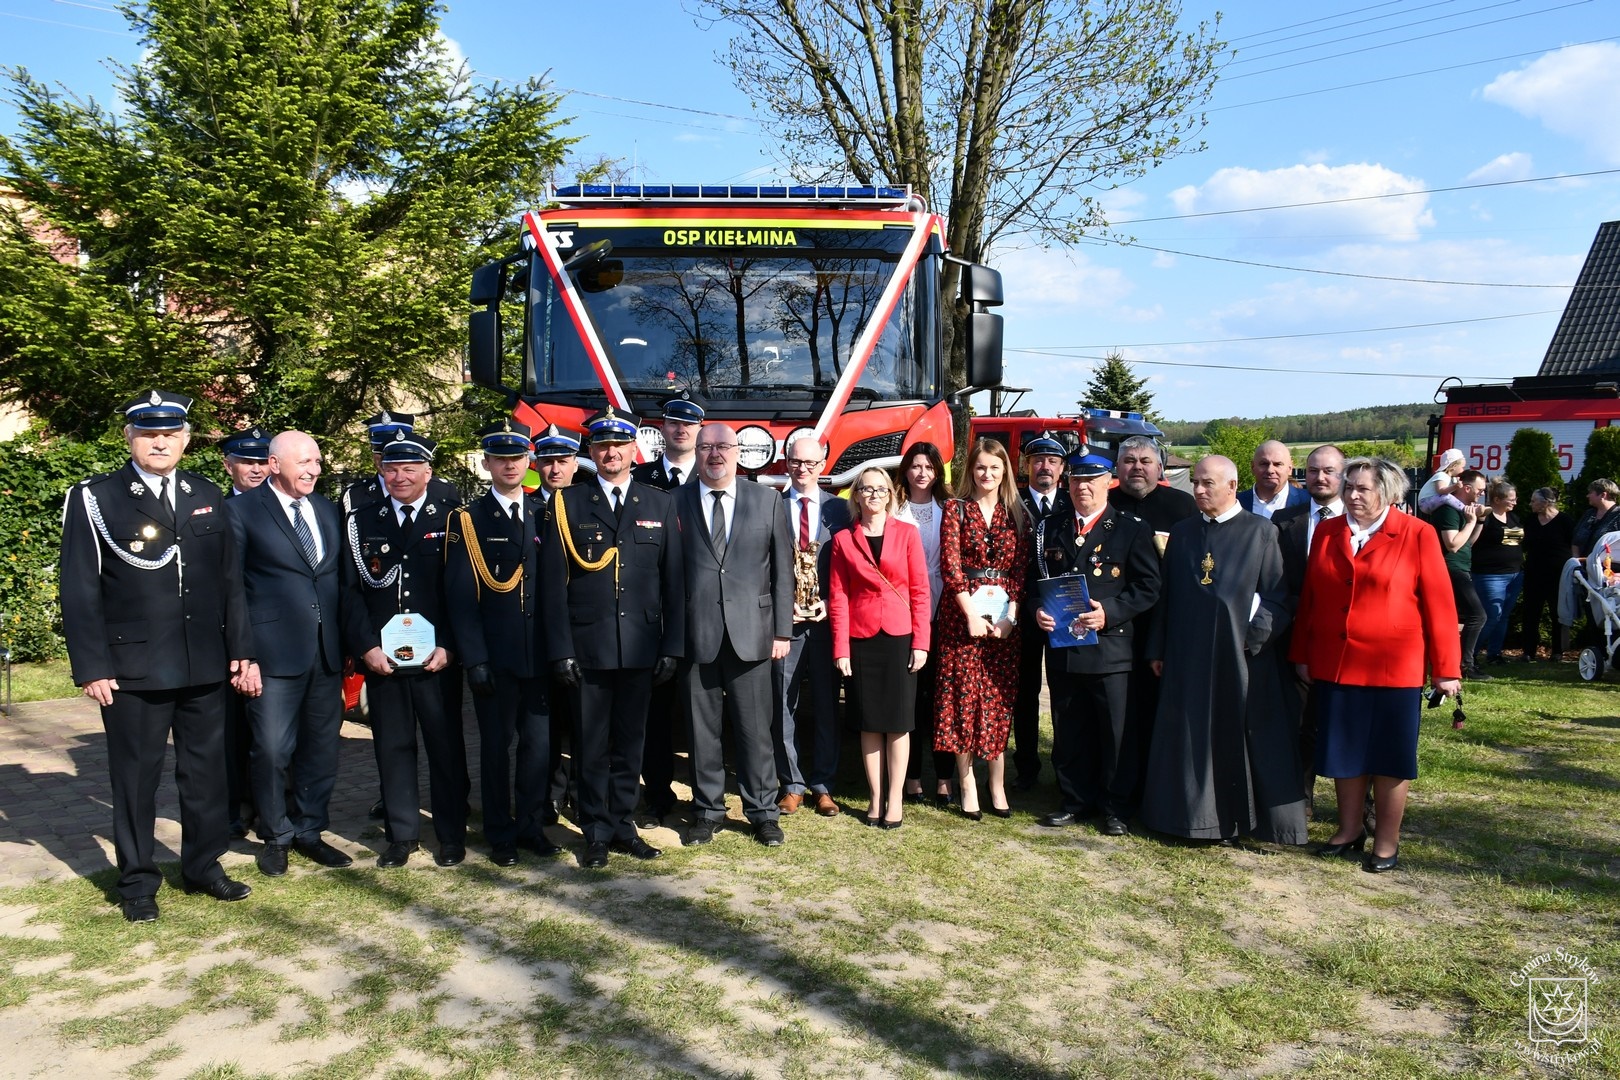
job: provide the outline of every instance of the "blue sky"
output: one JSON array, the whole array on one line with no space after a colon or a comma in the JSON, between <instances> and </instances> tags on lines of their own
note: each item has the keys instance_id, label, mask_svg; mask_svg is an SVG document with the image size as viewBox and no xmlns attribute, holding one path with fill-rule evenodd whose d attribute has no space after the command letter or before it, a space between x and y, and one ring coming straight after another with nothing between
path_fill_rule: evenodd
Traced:
<instances>
[{"instance_id":1,"label":"blue sky","mask_svg":"<svg viewBox=\"0 0 1620 1080\"><path fill-rule=\"evenodd\" d=\"M1036 389L1023 403L1048 411L1071 411L1098 357L1116 347L1150 379L1157 409L1172 420L1280 414L1429 399L1446 375L1479 382L1535 372L1599 222L1620 217L1620 171L1620 137L1620 24L1611 0L1340 0L1309 4L1238 0L1226 8L1220 34L1234 50L1208 108L1207 151L1180 158L1103 198L1113 222L1139 245L1088 244L1067 250L1007 246L990 257L1006 276L1007 383ZM704 29L674 0L634 0L614 5L500 4L479 0L449 6L443 32L480 77L509 81L542 74L567 96L568 132L585 138L579 152L632 160L648 181L744 182L784 178L748 99L716 59L726 28ZM0 0L0 61L106 102L113 87L106 60L134 61L140 46L111 6L96 0ZM1188 0L1187 19L1210 18L1218 7Z\"/></svg>"}]
</instances>

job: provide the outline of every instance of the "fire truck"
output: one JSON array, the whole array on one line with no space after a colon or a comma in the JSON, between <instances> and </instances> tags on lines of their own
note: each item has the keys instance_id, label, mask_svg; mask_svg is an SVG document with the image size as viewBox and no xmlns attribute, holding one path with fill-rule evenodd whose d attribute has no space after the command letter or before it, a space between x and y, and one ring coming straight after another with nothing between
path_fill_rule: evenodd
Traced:
<instances>
[{"instance_id":1,"label":"fire truck","mask_svg":"<svg viewBox=\"0 0 1620 1080\"><path fill-rule=\"evenodd\" d=\"M1520 428L1533 428L1551 435L1563 484L1570 485L1582 470L1587 440L1595 428L1620 423L1620 385L1612 378L1581 376L1529 376L1516 378L1507 383L1466 385L1455 379L1442 384L1436 396L1444 399L1444 412L1431 416L1430 462L1445 450L1455 446L1463 452L1468 467L1495 476L1506 468L1508 443Z\"/></svg>"},{"instance_id":2,"label":"fire truck","mask_svg":"<svg viewBox=\"0 0 1620 1080\"><path fill-rule=\"evenodd\" d=\"M1000 384L1002 348L1000 273L949 253L944 221L906 187L639 185L571 185L548 190L546 208L525 214L518 249L474 271L468 364L473 381L504 394L515 418L538 430L552 423L575 432L604 405L638 417L657 417L665 401L684 394L737 431L740 467L763 481L782 484L784 447L800 436L812 436L828 448L822 483L843 488L866 466L896 467L905 444L926 439L952 455L952 398L945 395L944 327L955 299L942 293L947 263L961 266L960 300L967 305L967 392ZM643 460L662 450L657 425L644 421L639 442Z\"/></svg>"},{"instance_id":3,"label":"fire truck","mask_svg":"<svg viewBox=\"0 0 1620 1080\"><path fill-rule=\"evenodd\" d=\"M1087 409L1077 413L1046 417L1017 413L972 417L971 427L974 438L994 438L1008 449L1015 472L1023 473L1022 452L1028 441L1049 434L1072 451L1083 445L1117 459L1119 444L1127 437L1142 435L1160 442L1164 432L1140 413L1100 409Z\"/></svg>"}]
</instances>

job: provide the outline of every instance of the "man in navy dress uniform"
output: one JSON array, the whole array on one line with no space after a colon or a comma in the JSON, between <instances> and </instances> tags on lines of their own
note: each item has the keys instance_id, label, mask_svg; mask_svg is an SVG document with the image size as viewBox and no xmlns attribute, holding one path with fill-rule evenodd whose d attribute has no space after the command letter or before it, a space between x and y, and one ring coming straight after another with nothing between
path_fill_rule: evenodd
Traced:
<instances>
[{"instance_id":1,"label":"man in navy dress uniform","mask_svg":"<svg viewBox=\"0 0 1620 1080\"><path fill-rule=\"evenodd\" d=\"M157 919L155 896L162 879L154 857L155 804L169 735L173 733L182 832L181 863L183 888L229 902L247 897L251 888L226 876L218 861L229 841L224 735L232 679L242 691L252 693L248 615L220 490L207 478L177 468L191 436L187 419L192 398L153 389L123 408L130 461L118 471L92 477L71 488L65 501L60 570L61 609L74 680L101 708L111 776L114 838L123 915L132 923Z\"/></svg>"},{"instance_id":2,"label":"man in navy dress uniform","mask_svg":"<svg viewBox=\"0 0 1620 1080\"><path fill-rule=\"evenodd\" d=\"M484 465L491 478L491 489L469 506L451 513L445 569L445 589L454 636L472 695L479 728L483 822L492 862L503 867L517 864L520 844L548 857L563 850L544 836L544 811L549 803L550 738L543 659L538 655L537 614L539 608L537 527L541 517L540 497L525 494L523 484L531 452L530 431L523 425L504 419L479 431ZM514 785L511 749L516 742L516 772Z\"/></svg>"},{"instance_id":3,"label":"man in navy dress uniform","mask_svg":"<svg viewBox=\"0 0 1620 1080\"><path fill-rule=\"evenodd\" d=\"M577 756L572 750L572 720L578 690L558 680L547 664L543 663L546 694L545 704L550 732L550 803L543 809L545 826L557 824L560 811L574 799ZM572 485L578 470L579 439L553 424L534 440L535 469L541 482L535 493L540 503L537 543L542 548L555 531L552 516L553 501L556 493ZM569 761L565 763L562 756L565 747L569 748Z\"/></svg>"},{"instance_id":4,"label":"man in navy dress uniform","mask_svg":"<svg viewBox=\"0 0 1620 1080\"><path fill-rule=\"evenodd\" d=\"M382 868L402 867L418 847L420 807L417 783L417 730L419 726L429 767L432 822L439 846L434 860L443 867L464 861L468 784L459 715L448 716L440 678L450 659L453 636L444 601L442 555L449 519L459 500L434 495L429 488L435 444L430 439L401 430L383 447L382 465L388 498L354 508L346 515L343 569L345 588L345 639L351 656L366 675L374 749L382 788L388 846L377 862ZM381 632L397 615L425 620L433 629L434 643L424 659L411 644L384 650Z\"/></svg>"},{"instance_id":5,"label":"man in navy dress uniform","mask_svg":"<svg viewBox=\"0 0 1620 1080\"><path fill-rule=\"evenodd\" d=\"M249 756L252 742L245 700L241 695L230 695L225 738L227 761L228 806L231 836L235 839L245 838L256 815L249 775ZM269 475L269 435L256 425L234 433L219 442L225 469L232 485L226 496L227 501L257 488Z\"/></svg>"},{"instance_id":6,"label":"man in navy dress uniform","mask_svg":"<svg viewBox=\"0 0 1620 1080\"><path fill-rule=\"evenodd\" d=\"M1036 786L1041 767L1039 754L1040 696L1046 637L1034 624L1034 605L1026 603L1020 606L1020 650L1017 691L1014 699L1011 758L1016 771L1014 786L1018 791L1031 791ZM1021 456L1027 467L1028 485L1020 495L1035 527L1050 516L1064 517L1073 513L1071 498L1061 485L1067 452L1063 444L1046 432L1023 446ZM1036 575L1032 557L1027 577L1031 582Z\"/></svg>"},{"instance_id":7,"label":"man in navy dress uniform","mask_svg":"<svg viewBox=\"0 0 1620 1080\"><path fill-rule=\"evenodd\" d=\"M631 477L636 421L609 408L588 422L591 457L597 468L596 483L568 487L552 496L552 528L541 548L543 595L566 599L544 623L545 649L561 680L579 689L572 734L578 773L578 820L587 841L582 866L604 868L610 849L648 861L662 854L638 836L633 818L651 688L672 679L685 646L685 594L682 581L682 539L670 495L636 482Z\"/></svg>"}]
</instances>

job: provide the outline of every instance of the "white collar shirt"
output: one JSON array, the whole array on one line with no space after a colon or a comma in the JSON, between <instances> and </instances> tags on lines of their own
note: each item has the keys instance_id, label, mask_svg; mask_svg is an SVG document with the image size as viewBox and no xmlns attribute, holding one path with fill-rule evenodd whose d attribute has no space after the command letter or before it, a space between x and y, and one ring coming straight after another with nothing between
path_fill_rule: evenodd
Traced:
<instances>
[{"instance_id":1,"label":"white collar shirt","mask_svg":"<svg viewBox=\"0 0 1620 1080\"><path fill-rule=\"evenodd\" d=\"M715 488L700 480L701 501L706 527L712 532L715 501L713 497L716 492L722 495L721 501L725 507L725 535L729 545L736 516L736 480L727 488Z\"/></svg>"},{"instance_id":2,"label":"white collar shirt","mask_svg":"<svg viewBox=\"0 0 1620 1080\"><path fill-rule=\"evenodd\" d=\"M1336 517L1345 515L1342 498L1336 498L1327 504L1321 504L1311 503L1308 516L1306 549L1308 553L1314 540L1314 534L1317 527L1324 519L1322 515L1323 510L1329 511L1328 517Z\"/></svg>"},{"instance_id":3,"label":"white collar shirt","mask_svg":"<svg viewBox=\"0 0 1620 1080\"><path fill-rule=\"evenodd\" d=\"M312 508L309 504L308 497L298 500L298 508L294 508L294 500L271 481L265 480L265 485L269 487L291 524L295 515L300 516L309 529L315 545L317 564L325 555L323 540Z\"/></svg>"},{"instance_id":4,"label":"white collar shirt","mask_svg":"<svg viewBox=\"0 0 1620 1080\"><path fill-rule=\"evenodd\" d=\"M1262 500L1255 489L1252 493L1253 505L1252 512L1269 520L1275 512L1285 508L1290 494L1290 485L1285 482L1279 489L1275 496L1269 500Z\"/></svg>"}]
</instances>

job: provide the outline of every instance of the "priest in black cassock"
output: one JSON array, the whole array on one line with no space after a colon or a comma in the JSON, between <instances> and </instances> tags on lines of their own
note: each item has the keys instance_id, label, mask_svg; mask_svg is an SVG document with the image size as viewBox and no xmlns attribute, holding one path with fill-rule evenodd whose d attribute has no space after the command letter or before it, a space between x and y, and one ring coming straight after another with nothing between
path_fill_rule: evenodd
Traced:
<instances>
[{"instance_id":1,"label":"priest in black cassock","mask_svg":"<svg viewBox=\"0 0 1620 1080\"><path fill-rule=\"evenodd\" d=\"M1275 526L1242 510L1236 499L1238 479L1235 465L1227 458L1209 455L1195 466L1192 483L1199 514L1171 527L1163 562L1162 596L1147 655L1162 684L1140 808L1140 821L1152 830L1192 839L1233 842L1241 835L1279 843L1300 844L1306 841L1305 800L1297 763L1297 730L1285 721L1278 665L1270 653L1289 617L1284 569Z\"/></svg>"}]
</instances>

